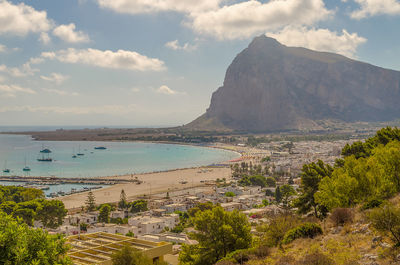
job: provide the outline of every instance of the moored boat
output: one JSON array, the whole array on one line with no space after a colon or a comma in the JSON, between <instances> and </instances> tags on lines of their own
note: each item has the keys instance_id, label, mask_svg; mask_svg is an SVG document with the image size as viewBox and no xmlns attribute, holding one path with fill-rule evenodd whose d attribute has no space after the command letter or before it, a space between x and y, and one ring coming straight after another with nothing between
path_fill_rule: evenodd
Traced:
<instances>
[{"instance_id":1,"label":"moored boat","mask_svg":"<svg viewBox=\"0 0 400 265\"><path fill-rule=\"evenodd\" d=\"M7 168L7 161L5 161L4 170L3 168L3 173L10 173L11 170Z\"/></svg>"},{"instance_id":2,"label":"moored boat","mask_svg":"<svg viewBox=\"0 0 400 265\"><path fill-rule=\"evenodd\" d=\"M40 153L47 153L48 154L53 152L49 149L47 148L45 149L40 150Z\"/></svg>"},{"instance_id":3,"label":"moored boat","mask_svg":"<svg viewBox=\"0 0 400 265\"><path fill-rule=\"evenodd\" d=\"M107 149L107 148L103 146L98 146L100 147L94 147L94 149L99 150L103 150Z\"/></svg>"},{"instance_id":4,"label":"moored boat","mask_svg":"<svg viewBox=\"0 0 400 265\"><path fill-rule=\"evenodd\" d=\"M38 158L37 161L42 162L52 162L53 160L54 159L47 157L49 158L47 158L41 157L43 158Z\"/></svg>"}]
</instances>

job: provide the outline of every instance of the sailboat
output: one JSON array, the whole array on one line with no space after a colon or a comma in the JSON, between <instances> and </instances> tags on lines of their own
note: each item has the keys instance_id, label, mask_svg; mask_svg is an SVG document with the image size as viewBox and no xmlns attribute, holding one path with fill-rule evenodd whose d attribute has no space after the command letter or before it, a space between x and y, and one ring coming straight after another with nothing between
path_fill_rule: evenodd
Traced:
<instances>
[{"instance_id":1,"label":"sailboat","mask_svg":"<svg viewBox=\"0 0 400 265\"><path fill-rule=\"evenodd\" d=\"M79 156L83 156L84 154L85 153L81 153L80 150L80 145L79 145L78 149L79 147L77 155Z\"/></svg>"},{"instance_id":2,"label":"sailboat","mask_svg":"<svg viewBox=\"0 0 400 265\"><path fill-rule=\"evenodd\" d=\"M46 158L43 154L42 157L37 159L37 161L42 162L51 162L54 160L48 156Z\"/></svg>"},{"instance_id":3,"label":"sailboat","mask_svg":"<svg viewBox=\"0 0 400 265\"><path fill-rule=\"evenodd\" d=\"M26 172L27 172L31 171L30 167L26 166L26 156L25 159L25 166L22 170Z\"/></svg>"},{"instance_id":4,"label":"sailboat","mask_svg":"<svg viewBox=\"0 0 400 265\"><path fill-rule=\"evenodd\" d=\"M3 172L4 173L10 173L10 169L7 168L7 161L5 161Z\"/></svg>"},{"instance_id":5,"label":"sailboat","mask_svg":"<svg viewBox=\"0 0 400 265\"><path fill-rule=\"evenodd\" d=\"M75 156L75 151L73 147L73 151L72 158L77 158L76 154Z\"/></svg>"},{"instance_id":6,"label":"sailboat","mask_svg":"<svg viewBox=\"0 0 400 265\"><path fill-rule=\"evenodd\" d=\"M43 144L42 146L42 150L40 150L40 153L45 153L48 154L53 152L49 149L47 148L46 147L45 149Z\"/></svg>"}]
</instances>

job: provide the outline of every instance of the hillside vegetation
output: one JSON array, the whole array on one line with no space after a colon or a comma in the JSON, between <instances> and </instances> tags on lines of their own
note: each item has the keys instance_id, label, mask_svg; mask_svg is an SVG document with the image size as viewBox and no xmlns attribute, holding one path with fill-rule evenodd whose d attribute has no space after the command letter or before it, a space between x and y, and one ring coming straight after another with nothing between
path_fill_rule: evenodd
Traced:
<instances>
[{"instance_id":1,"label":"hillside vegetation","mask_svg":"<svg viewBox=\"0 0 400 265\"><path fill-rule=\"evenodd\" d=\"M213 214L217 210L209 209L197 213L186 223L192 223L197 231L193 236L200 242L197 246L184 246L180 258L181 264L215 264L222 265L245 264L307 265L384 264L400 264L400 258L400 141L400 129L387 127L380 130L371 138L363 142L356 142L345 147L342 152L343 158L336 161L335 165L331 166L320 161L304 165L301 174L301 184L297 194L291 197L284 205L280 214L266 216L268 221L257 225L251 224L253 232L251 240L246 240L247 244L231 244L229 248L219 249L227 239L235 238L235 229L227 223L214 221ZM244 228L251 225L237 215ZM204 227L198 226L199 222L204 223ZM222 220L225 214L220 213ZM217 232L209 233L210 229Z\"/></svg>"}]
</instances>

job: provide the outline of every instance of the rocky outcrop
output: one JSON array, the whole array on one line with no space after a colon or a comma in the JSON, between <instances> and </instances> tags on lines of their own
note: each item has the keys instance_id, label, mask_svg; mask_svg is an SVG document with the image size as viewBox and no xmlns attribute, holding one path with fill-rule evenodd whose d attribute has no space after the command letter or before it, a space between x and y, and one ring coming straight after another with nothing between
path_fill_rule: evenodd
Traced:
<instances>
[{"instance_id":1,"label":"rocky outcrop","mask_svg":"<svg viewBox=\"0 0 400 265\"><path fill-rule=\"evenodd\" d=\"M362 121L383 121L392 120L400 117L400 72L381 68L365 63L353 60L337 54L318 52L303 48L284 46L274 39L263 36L254 39L247 48L237 55L227 70L223 86L213 93L210 106L203 115L188 125L189 129L210 130L224 129L253 132L263 132L310 129L316 126L316 122L322 120L335 120L347 122Z\"/></svg>"}]
</instances>

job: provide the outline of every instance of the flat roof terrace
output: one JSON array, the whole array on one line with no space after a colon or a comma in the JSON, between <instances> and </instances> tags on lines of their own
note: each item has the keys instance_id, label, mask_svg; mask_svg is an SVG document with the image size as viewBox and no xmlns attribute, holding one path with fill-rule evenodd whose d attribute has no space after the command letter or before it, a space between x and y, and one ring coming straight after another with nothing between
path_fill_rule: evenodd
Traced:
<instances>
[{"instance_id":1,"label":"flat roof terrace","mask_svg":"<svg viewBox=\"0 0 400 265\"><path fill-rule=\"evenodd\" d=\"M164 255L172 253L172 244L164 242L160 242L158 243L134 238L126 236L101 232L69 236L67 239L67 244L71 245L71 248L67 255L72 259L73 263L78 265L95 264L107 265L112 264L111 260L111 256L125 246L129 246L144 253L150 258L154 260L163 260Z\"/></svg>"}]
</instances>

